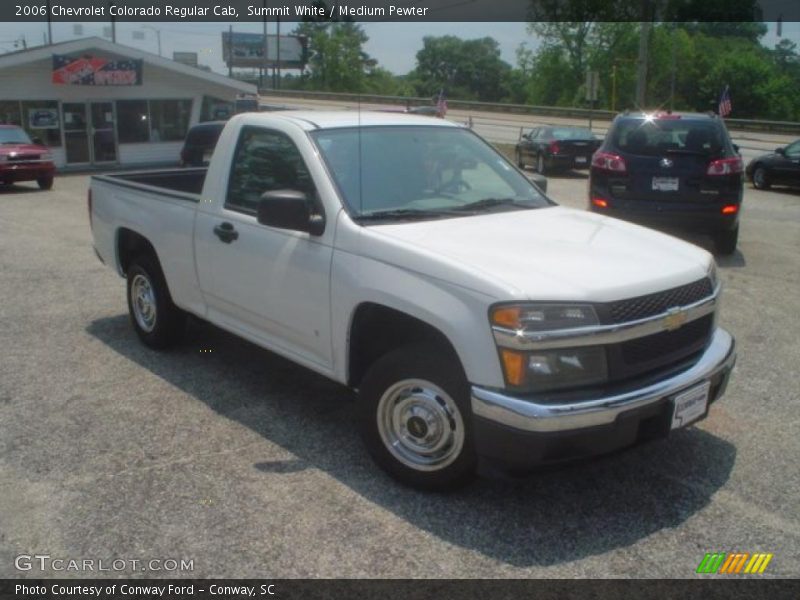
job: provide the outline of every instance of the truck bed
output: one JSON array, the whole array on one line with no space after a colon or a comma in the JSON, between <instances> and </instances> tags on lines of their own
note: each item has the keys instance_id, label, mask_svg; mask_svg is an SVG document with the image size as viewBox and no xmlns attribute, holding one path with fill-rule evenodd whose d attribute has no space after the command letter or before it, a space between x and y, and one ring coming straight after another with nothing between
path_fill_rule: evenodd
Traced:
<instances>
[{"instance_id":1,"label":"truck bed","mask_svg":"<svg viewBox=\"0 0 800 600\"><path fill-rule=\"evenodd\" d=\"M95 176L95 178L114 184L137 189L146 189L151 192L164 194L189 199L195 199L186 196L198 196L202 191L207 171L206 167L201 168L156 170L148 171L139 171Z\"/></svg>"}]
</instances>

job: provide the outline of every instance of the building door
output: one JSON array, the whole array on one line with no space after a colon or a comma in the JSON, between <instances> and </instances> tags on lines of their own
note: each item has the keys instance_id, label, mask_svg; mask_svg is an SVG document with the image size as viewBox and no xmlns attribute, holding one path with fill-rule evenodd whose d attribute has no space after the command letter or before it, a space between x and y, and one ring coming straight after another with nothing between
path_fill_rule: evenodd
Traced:
<instances>
[{"instance_id":1,"label":"building door","mask_svg":"<svg viewBox=\"0 0 800 600\"><path fill-rule=\"evenodd\" d=\"M117 162L117 145L114 112L114 106L112 102L94 102L90 104L92 143L91 147L92 153L92 164L113 163Z\"/></svg>"},{"instance_id":2,"label":"building door","mask_svg":"<svg viewBox=\"0 0 800 600\"><path fill-rule=\"evenodd\" d=\"M63 103L62 108L66 161L68 165L90 164L91 160L89 145L87 112L85 103Z\"/></svg>"}]
</instances>

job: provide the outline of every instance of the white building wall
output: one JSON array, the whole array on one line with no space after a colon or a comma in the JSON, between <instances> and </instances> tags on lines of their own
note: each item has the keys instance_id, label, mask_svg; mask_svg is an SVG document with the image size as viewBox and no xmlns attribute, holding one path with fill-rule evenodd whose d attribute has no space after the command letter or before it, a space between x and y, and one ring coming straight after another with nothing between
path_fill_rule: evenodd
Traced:
<instances>
[{"instance_id":1,"label":"white building wall","mask_svg":"<svg viewBox=\"0 0 800 600\"><path fill-rule=\"evenodd\" d=\"M199 77L194 77L144 63L142 78L143 84L139 86L100 86L56 85L52 84L52 58L8 68L0 69L0 100L56 100L60 102L82 102L144 99L151 100L183 99L193 101L191 113L190 126L199 122L203 95L233 102L236 97L236 90L201 79L203 71L198 71ZM143 143L118 145L118 160L121 165L128 165L161 162L178 162L182 142L149 142ZM52 148L56 166L64 166L66 161L62 134L62 146ZM83 53L112 58L126 58L120 55L89 51Z\"/></svg>"}]
</instances>

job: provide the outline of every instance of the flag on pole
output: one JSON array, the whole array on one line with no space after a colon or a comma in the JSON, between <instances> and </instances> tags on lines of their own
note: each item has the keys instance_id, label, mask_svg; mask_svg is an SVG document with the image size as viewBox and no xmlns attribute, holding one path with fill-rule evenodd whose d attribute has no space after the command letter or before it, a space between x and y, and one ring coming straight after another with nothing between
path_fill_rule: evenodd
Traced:
<instances>
[{"instance_id":1,"label":"flag on pole","mask_svg":"<svg viewBox=\"0 0 800 600\"><path fill-rule=\"evenodd\" d=\"M731 114L732 108L732 104L729 92L729 86L726 85L722 93L719 101L718 110L719 115L724 118Z\"/></svg>"},{"instance_id":2,"label":"flag on pole","mask_svg":"<svg viewBox=\"0 0 800 600\"><path fill-rule=\"evenodd\" d=\"M440 93L439 93L436 106L437 108L437 114L440 118L444 118L446 114L448 108L446 98L443 89L440 89Z\"/></svg>"}]
</instances>

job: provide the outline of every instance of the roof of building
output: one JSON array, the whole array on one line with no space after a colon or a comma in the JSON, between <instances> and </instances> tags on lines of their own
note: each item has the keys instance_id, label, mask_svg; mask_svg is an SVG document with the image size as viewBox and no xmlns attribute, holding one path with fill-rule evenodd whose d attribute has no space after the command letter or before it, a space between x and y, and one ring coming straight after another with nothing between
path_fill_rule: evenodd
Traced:
<instances>
[{"instance_id":1,"label":"roof of building","mask_svg":"<svg viewBox=\"0 0 800 600\"><path fill-rule=\"evenodd\" d=\"M255 85L233 79L223 75L203 70L129 46L111 42L99 37L87 37L48 45L44 45L0 55L0 69L18 66L51 58L54 51L65 54L82 53L91 50L97 50L128 58L143 60L147 64L192 77L205 80L216 85L231 88L240 93L254 94L258 91Z\"/></svg>"}]
</instances>

